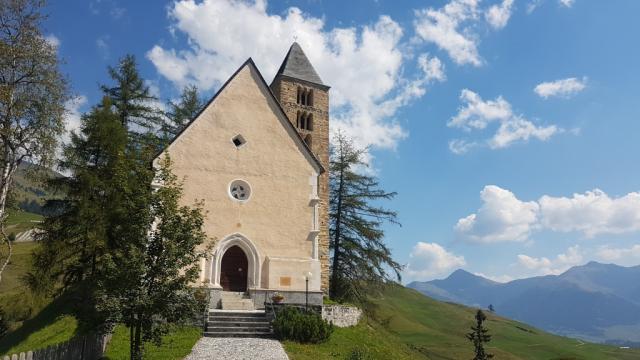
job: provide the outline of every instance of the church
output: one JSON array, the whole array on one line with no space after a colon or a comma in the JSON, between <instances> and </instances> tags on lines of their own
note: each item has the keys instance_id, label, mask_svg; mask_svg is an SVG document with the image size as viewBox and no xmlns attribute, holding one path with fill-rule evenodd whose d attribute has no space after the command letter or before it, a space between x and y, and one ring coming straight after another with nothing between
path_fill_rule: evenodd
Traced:
<instances>
[{"instance_id":1,"label":"church","mask_svg":"<svg viewBox=\"0 0 640 360\"><path fill-rule=\"evenodd\" d=\"M250 58L226 81L200 112L154 161L158 162L166 154L171 158L173 173L183 181L183 203L191 206L195 200L204 200L205 219L204 230L214 245L211 251L201 262L199 280L194 286L209 289L211 296L211 307L220 309L226 294L241 293L244 302L250 302L250 308L261 309L274 293L282 294L284 303L322 304L322 295L328 291L329 269L328 204L329 128L329 86L324 84L298 43L292 44L270 86Z\"/></svg>"}]
</instances>

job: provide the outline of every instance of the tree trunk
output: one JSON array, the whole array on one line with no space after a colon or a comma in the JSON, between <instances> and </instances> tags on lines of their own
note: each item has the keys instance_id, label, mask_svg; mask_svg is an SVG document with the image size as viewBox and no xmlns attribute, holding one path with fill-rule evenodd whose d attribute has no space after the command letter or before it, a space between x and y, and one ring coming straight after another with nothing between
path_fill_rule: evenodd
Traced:
<instances>
[{"instance_id":1,"label":"tree trunk","mask_svg":"<svg viewBox=\"0 0 640 360\"><path fill-rule=\"evenodd\" d=\"M142 317L139 315L136 321L135 336L135 353L136 355L135 360L142 360L142 350L141 337Z\"/></svg>"},{"instance_id":2,"label":"tree trunk","mask_svg":"<svg viewBox=\"0 0 640 360\"><path fill-rule=\"evenodd\" d=\"M340 246L341 228L342 206L344 175L344 169L342 166L344 163L344 156L342 146L340 143L340 158L341 164L339 180L338 188L336 214L336 220L334 236L334 256L332 266L332 274L330 284L330 295L332 298L336 298L338 287L337 289L339 275L338 266L339 268Z\"/></svg>"},{"instance_id":3,"label":"tree trunk","mask_svg":"<svg viewBox=\"0 0 640 360\"><path fill-rule=\"evenodd\" d=\"M13 175L17 166L13 162L5 160L3 165L3 169L0 180L0 228L2 239L8 245L8 254L6 259L5 259L0 267L0 281L1 283L3 273L11 260L12 252L12 244L5 232L5 224L7 215L6 212L6 203L8 196ZM9 157L8 151L5 147L5 159Z\"/></svg>"}]
</instances>

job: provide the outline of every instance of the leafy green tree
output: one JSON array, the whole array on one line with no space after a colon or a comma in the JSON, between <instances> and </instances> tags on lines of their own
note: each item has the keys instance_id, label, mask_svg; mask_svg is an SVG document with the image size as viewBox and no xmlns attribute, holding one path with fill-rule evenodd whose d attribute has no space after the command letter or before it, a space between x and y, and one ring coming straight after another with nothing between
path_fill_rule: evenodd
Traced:
<instances>
[{"instance_id":1,"label":"leafy green tree","mask_svg":"<svg viewBox=\"0 0 640 360\"><path fill-rule=\"evenodd\" d=\"M46 207L52 215L45 218L40 239L41 246L34 252L33 260L35 272L28 277L33 291L46 292L62 278L63 290L83 283L81 304L93 305L91 293L102 270L102 259L108 250L107 231L111 225L111 214L119 205L116 201L119 197L115 175L115 170L124 159L127 143L127 131L122 125L119 117L113 110L110 99L105 96L102 103L83 116L79 133L72 132L69 145L65 146L58 167L71 176L55 178L50 181L51 188L66 195L64 199L47 201Z\"/></svg>"},{"instance_id":2,"label":"leafy green tree","mask_svg":"<svg viewBox=\"0 0 640 360\"><path fill-rule=\"evenodd\" d=\"M491 340L491 335L489 335L489 331L484 326L484 322L486 319L486 315L479 309L475 315L476 325L471 327L471 332L466 335L467 339L473 343L475 356L474 356L473 360L485 360L493 358L493 355L486 352L483 346Z\"/></svg>"},{"instance_id":3,"label":"leafy green tree","mask_svg":"<svg viewBox=\"0 0 640 360\"><path fill-rule=\"evenodd\" d=\"M195 118L202 109L204 105L204 101L200 98L197 87L193 85L183 88L180 98L177 102L169 101L168 106L169 110L165 113L166 119L163 125L163 132L167 140L171 140L181 132L191 120Z\"/></svg>"},{"instance_id":4,"label":"leafy green tree","mask_svg":"<svg viewBox=\"0 0 640 360\"><path fill-rule=\"evenodd\" d=\"M121 322L130 328L131 359L142 359L144 341L160 342L162 334L167 333L168 325L192 318L202 308L189 285L197 279L199 261L209 250L200 248L206 237L202 229L204 218L201 202L194 207L180 206L179 201L182 195L182 185L171 172L169 159L165 158L159 165L157 172L145 167L134 158L126 162L115 172L119 183L117 187L121 197L118 201L124 205L113 216L109 237L113 250L106 254L106 269L98 288L99 296L98 310L104 313L109 322ZM152 181L159 187L154 191L149 191Z\"/></svg>"},{"instance_id":5,"label":"leafy green tree","mask_svg":"<svg viewBox=\"0 0 640 360\"><path fill-rule=\"evenodd\" d=\"M58 137L64 130L65 101L69 99L67 81L60 72L57 48L43 37L41 27L45 17L42 13L45 1L33 0L0 0L0 230L2 237L1 242L7 245L8 252L0 264L0 279L11 258L12 247L4 230L4 225L6 218L6 205L15 173L19 166L26 161L47 166L54 156Z\"/></svg>"},{"instance_id":6,"label":"leafy green tree","mask_svg":"<svg viewBox=\"0 0 640 360\"><path fill-rule=\"evenodd\" d=\"M489 311L493 313L494 311L495 313L495 309L493 305L491 303L488 308Z\"/></svg>"},{"instance_id":7,"label":"leafy green tree","mask_svg":"<svg viewBox=\"0 0 640 360\"><path fill-rule=\"evenodd\" d=\"M141 132L157 130L162 124L159 110L154 104L158 99L150 93L149 86L145 84L144 80L140 75L134 55L129 54L120 59L117 66L108 68L109 75L115 84L112 86L102 85L101 88L105 95L109 97L121 121L122 125L132 132Z\"/></svg>"},{"instance_id":8,"label":"leafy green tree","mask_svg":"<svg viewBox=\"0 0 640 360\"><path fill-rule=\"evenodd\" d=\"M330 248L332 252L332 262L330 288L330 296L335 299L346 299L365 300L367 293L381 284L393 279L399 280L402 266L392 259L390 250L384 242L384 231L380 228L385 221L398 224L396 212L384 208L377 205L380 201L392 199L397 193L382 191L376 178L365 171L367 165L363 160L364 150L356 148L350 139L338 132L331 149L329 174L330 194L329 216L330 220Z\"/></svg>"}]
</instances>

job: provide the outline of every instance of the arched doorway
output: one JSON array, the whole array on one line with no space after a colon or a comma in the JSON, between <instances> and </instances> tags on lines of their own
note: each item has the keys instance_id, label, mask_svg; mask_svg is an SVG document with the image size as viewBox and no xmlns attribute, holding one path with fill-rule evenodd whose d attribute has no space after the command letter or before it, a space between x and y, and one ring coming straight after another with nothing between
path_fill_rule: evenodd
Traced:
<instances>
[{"instance_id":1,"label":"arched doorway","mask_svg":"<svg viewBox=\"0 0 640 360\"><path fill-rule=\"evenodd\" d=\"M247 290L248 260L244 251L238 246L231 246L224 254L221 261L220 270L220 284L224 291L244 292Z\"/></svg>"}]
</instances>

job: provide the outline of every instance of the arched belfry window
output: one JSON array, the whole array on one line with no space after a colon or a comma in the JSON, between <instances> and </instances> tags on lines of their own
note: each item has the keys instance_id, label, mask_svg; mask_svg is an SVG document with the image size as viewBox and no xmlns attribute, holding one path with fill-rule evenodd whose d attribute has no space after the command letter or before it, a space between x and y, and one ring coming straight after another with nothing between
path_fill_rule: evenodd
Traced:
<instances>
[{"instance_id":1,"label":"arched belfry window","mask_svg":"<svg viewBox=\"0 0 640 360\"><path fill-rule=\"evenodd\" d=\"M313 129L313 116L312 114L308 114L307 116L306 123L306 130L312 131Z\"/></svg>"},{"instance_id":2,"label":"arched belfry window","mask_svg":"<svg viewBox=\"0 0 640 360\"><path fill-rule=\"evenodd\" d=\"M313 90L309 89L306 96L306 103L305 105L309 106L313 106Z\"/></svg>"},{"instance_id":3,"label":"arched belfry window","mask_svg":"<svg viewBox=\"0 0 640 360\"><path fill-rule=\"evenodd\" d=\"M309 131L313 131L313 114L302 111L303 112L299 111L296 114L296 128Z\"/></svg>"},{"instance_id":4,"label":"arched belfry window","mask_svg":"<svg viewBox=\"0 0 640 360\"><path fill-rule=\"evenodd\" d=\"M302 99L304 91L301 87L297 87L297 98L296 103L298 104L302 104Z\"/></svg>"},{"instance_id":5,"label":"arched belfry window","mask_svg":"<svg viewBox=\"0 0 640 360\"><path fill-rule=\"evenodd\" d=\"M313 90L311 89L306 89L302 87L298 86L300 87L297 87L297 94L296 103L299 105L309 106L313 106Z\"/></svg>"}]
</instances>

